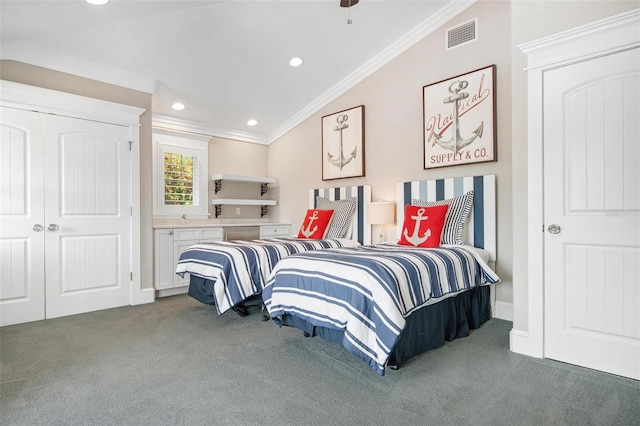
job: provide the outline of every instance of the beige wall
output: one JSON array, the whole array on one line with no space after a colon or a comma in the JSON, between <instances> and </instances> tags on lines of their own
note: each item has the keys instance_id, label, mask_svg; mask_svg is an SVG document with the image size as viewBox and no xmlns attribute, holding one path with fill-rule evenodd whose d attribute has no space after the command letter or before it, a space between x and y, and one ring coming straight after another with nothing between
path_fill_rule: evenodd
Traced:
<instances>
[{"instance_id":1,"label":"beige wall","mask_svg":"<svg viewBox=\"0 0 640 426\"><path fill-rule=\"evenodd\" d=\"M269 146L213 138L210 142L209 174L224 173L276 177L279 183L271 186L269 197L277 198L280 204L271 211L270 219L300 224L307 206L307 192L312 187L371 184L373 200L394 200L395 184L401 181L492 173L497 175L498 195L498 255L497 270L504 281L497 288L497 301L514 305L514 329L528 331L527 246L527 112L526 57L517 49L517 45L592 21L639 7L640 1L534 1L480 0L465 11L292 130ZM496 63L497 71L497 116L498 162L425 170L422 163L422 86L479 68ZM142 278L143 288L152 283L151 115L151 95L12 61L0 61L0 79L8 80L146 108L147 112L141 118L141 220ZM353 107L365 104L365 141L366 177L322 182L320 121L322 116ZM478 42L447 52L443 48L443 29L478 17ZM254 188L236 187L233 192L237 196ZM241 217L255 217L255 212L243 211ZM236 217L233 209L224 213L222 217ZM210 181L210 198L213 192Z\"/></svg>"},{"instance_id":2,"label":"beige wall","mask_svg":"<svg viewBox=\"0 0 640 426\"><path fill-rule=\"evenodd\" d=\"M527 332L529 328L528 310L527 227L528 208L527 193L527 95L526 56L517 49L518 45L633 9L640 7L640 1L517 1L512 4L511 30L512 44L512 94L513 98L512 107L513 127L512 131L513 149L512 164L513 176L513 279L515 284L513 293L514 313L514 329Z\"/></svg>"},{"instance_id":3,"label":"beige wall","mask_svg":"<svg viewBox=\"0 0 640 426\"><path fill-rule=\"evenodd\" d=\"M497 300L509 304L512 300L512 258L511 133L511 47L508 29L510 20L510 2L483 1L472 6L415 45L291 131L269 146L268 157L269 174L280 181L280 220L293 222L294 226L300 223L307 205L307 192L309 188L328 186L366 184L372 185L372 200L395 200L395 184L403 181L494 173L497 177L498 231L498 257L496 268L503 281L497 288ZM423 170L422 96L423 86L492 64L496 64L497 124L497 162ZM335 180L323 182L321 174L321 145L320 122L322 116L362 104L365 106L365 177ZM476 17L478 21L479 41L445 52L444 47L444 29Z\"/></svg>"},{"instance_id":4,"label":"beige wall","mask_svg":"<svg viewBox=\"0 0 640 426\"><path fill-rule=\"evenodd\" d=\"M147 109L140 119L140 172L141 186L140 195L141 217L140 221L141 237L141 288L147 288L152 287L153 250L152 213L152 159L151 148L152 144L151 131L151 95L149 94L116 86L14 61L0 60L0 79L74 94L139 107Z\"/></svg>"},{"instance_id":5,"label":"beige wall","mask_svg":"<svg viewBox=\"0 0 640 426\"><path fill-rule=\"evenodd\" d=\"M267 146L263 145L220 138L212 138L209 143L209 174L231 174L263 177L268 176L267 163ZM209 200L216 198L235 198L260 199L260 184L227 182L223 182L221 191L215 194L213 183L209 179ZM246 219L260 217L260 206L222 206L222 213L217 219ZM269 186L269 191L263 198L277 199L277 186ZM210 205L209 212L214 219L214 208ZM238 208L240 213L236 214ZM269 218L274 217L270 214Z\"/></svg>"},{"instance_id":6,"label":"beige wall","mask_svg":"<svg viewBox=\"0 0 640 426\"><path fill-rule=\"evenodd\" d=\"M517 49L517 45L586 23L639 7L640 1L572 1L536 1L480 0L362 82L269 146L268 156L269 174L281 181L279 219L299 224L306 208L308 188L337 185L371 184L373 200L394 200L394 184L401 181L492 173L497 175L498 249L497 271L503 282L497 286L497 301L513 305L514 329L528 331L527 240L527 104L526 57ZM497 65L497 118L498 162L428 170L422 170L422 86L491 64ZM321 178L320 121L322 116L361 104L365 105L365 133L366 177L323 182ZM443 30L474 17L478 18L479 40L469 45L444 52Z\"/></svg>"}]
</instances>

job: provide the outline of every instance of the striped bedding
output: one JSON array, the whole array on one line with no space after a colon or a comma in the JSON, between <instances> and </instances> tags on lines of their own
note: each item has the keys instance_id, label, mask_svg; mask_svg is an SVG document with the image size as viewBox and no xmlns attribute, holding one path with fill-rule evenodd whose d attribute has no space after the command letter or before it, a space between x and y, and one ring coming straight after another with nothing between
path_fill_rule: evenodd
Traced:
<instances>
[{"instance_id":1,"label":"striped bedding","mask_svg":"<svg viewBox=\"0 0 640 426\"><path fill-rule=\"evenodd\" d=\"M213 286L214 290L213 295L217 311L220 315L253 295L260 294L269 275L276 263L283 258L292 254L306 251L359 245L358 241L347 239L304 240L290 237L268 239L235 241L222 241L214 243L193 245L182 252L179 258L176 268L176 273L181 275L187 273L214 281Z\"/></svg>"},{"instance_id":2,"label":"striped bedding","mask_svg":"<svg viewBox=\"0 0 640 426\"><path fill-rule=\"evenodd\" d=\"M499 278L486 263L488 256L487 252L468 246L449 246L445 248L427 249L388 244L350 248L342 248L296 254L284 259L276 265L262 293L263 299L271 318L280 326L282 315L287 314L298 317L315 325L344 331L343 346L363 360L379 375L384 375L385 365L405 325L405 318L415 310L476 286L499 282Z\"/></svg>"}]
</instances>

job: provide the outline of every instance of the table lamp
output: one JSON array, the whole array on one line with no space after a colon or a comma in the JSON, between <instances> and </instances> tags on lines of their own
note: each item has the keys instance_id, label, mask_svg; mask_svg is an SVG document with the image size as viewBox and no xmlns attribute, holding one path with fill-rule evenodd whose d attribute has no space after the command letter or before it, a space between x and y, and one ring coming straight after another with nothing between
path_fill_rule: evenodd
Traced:
<instances>
[{"instance_id":1,"label":"table lamp","mask_svg":"<svg viewBox=\"0 0 640 426\"><path fill-rule=\"evenodd\" d=\"M374 244L380 243L386 240L386 231L385 227L388 225L395 224L395 205L393 202L379 201L377 202L371 202L368 206L368 211L367 218L370 225L372 225L372 242ZM374 228L378 232L373 232Z\"/></svg>"}]
</instances>

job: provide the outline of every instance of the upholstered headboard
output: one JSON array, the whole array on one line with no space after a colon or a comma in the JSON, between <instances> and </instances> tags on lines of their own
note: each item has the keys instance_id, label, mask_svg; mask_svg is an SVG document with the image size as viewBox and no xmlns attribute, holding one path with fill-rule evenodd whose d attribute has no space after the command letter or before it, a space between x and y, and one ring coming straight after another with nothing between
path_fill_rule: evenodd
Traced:
<instances>
[{"instance_id":1,"label":"upholstered headboard","mask_svg":"<svg viewBox=\"0 0 640 426\"><path fill-rule=\"evenodd\" d=\"M427 201L436 201L462 195L469 191L474 190L474 199L472 211L465 227L465 243L473 246L482 248L488 251L492 261L496 261L496 198L495 175L460 177L420 181L397 183L397 199L396 203L397 225L397 234L399 239L404 218L404 206L411 203L412 198Z\"/></svg>"},{"instance_id":2,"label":"upholstered headboard","mask_svg":"<svg viewBox=\"0 0 640 426\"><path fill-rule=\"evenodd\" d=\"M309 208L316 208L316 197L320 196L330 200L340 200L353 197L357 198L357 205L352 228L352 239L358 240L362 244L371 244L371 228L367 220L367 212L368 206L371 201L371 187L367 185L361 186L353 186L311 189L309 192Z\"/></svg>"}]
</instances>

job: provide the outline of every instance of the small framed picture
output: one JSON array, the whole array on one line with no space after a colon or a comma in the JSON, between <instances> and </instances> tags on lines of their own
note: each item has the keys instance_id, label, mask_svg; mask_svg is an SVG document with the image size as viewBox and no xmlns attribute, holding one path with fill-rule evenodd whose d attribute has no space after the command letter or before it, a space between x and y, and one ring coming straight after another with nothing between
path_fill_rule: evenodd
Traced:
<instances>
[{"instance_id":1,"label":"small framed picture","mask_svg":"<svg viewBox=\"0 0 640 426\"><path fill-rule=\"evenodd\" d=\"M364 149L364 104L356 107L324 116L321 121L322 129L322 180L328 180L353 177L360 177L365 175Z\"/></svg>"},{"instance_id":2,"label":"small framed picture","mask_svg":"<svg viewBox=\"0 0 640 426\"><path fill-rule=\"evenodd\" d=\"M431 84L423 87L423 103L424 169L484 162L497 161L496 144L495 64Z\"/></svg>"}]
</instances>

